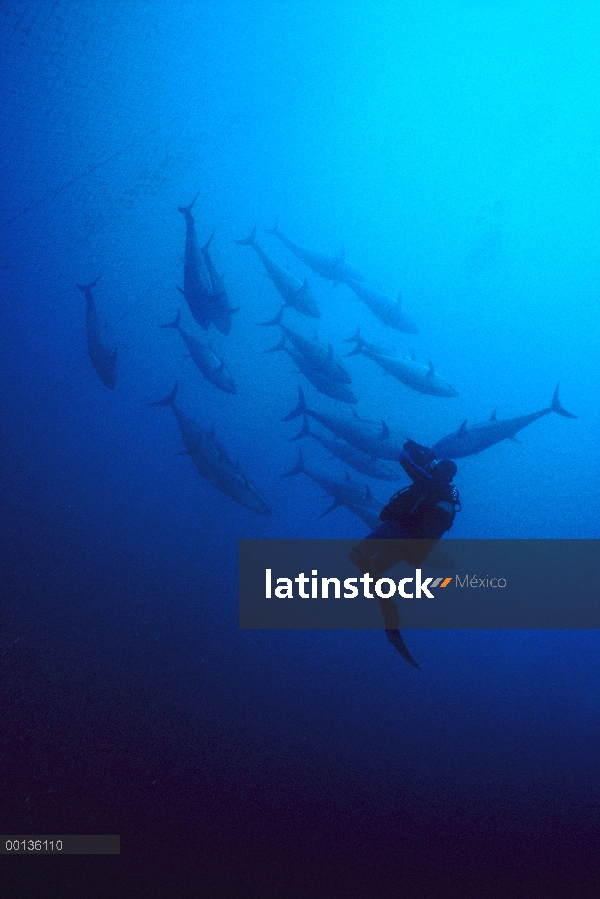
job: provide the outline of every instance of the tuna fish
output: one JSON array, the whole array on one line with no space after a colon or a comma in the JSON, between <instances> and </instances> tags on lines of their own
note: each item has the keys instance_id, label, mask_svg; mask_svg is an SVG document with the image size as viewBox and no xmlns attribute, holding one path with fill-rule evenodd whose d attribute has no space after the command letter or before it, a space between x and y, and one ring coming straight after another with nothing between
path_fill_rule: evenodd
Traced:
<instances>
[{"instance_id":1,"label":"tuna fish","mask_svg":"<svg viewBox=\"0 0 600 899\"><path fill-rule=\"evenodd\" d=\"M215 231L213 231L212 235L202 249L205 265L208 272L211 284L212 303L211 310L212 320L219 331L224 334L229 334L232 323L232 316L235 312L239 311L239 307L235 308L230 307L227 294L222 276L218 274L208 251L211 243L214 237Z\"/></svg>"},{"instance_id":2,"label":"tuna fish","mask_svg":"<svg viewBox=\"0 0 600 899\"><path fill-rule=\"evenodd\" d=\"M356 342L356 347L348 356L359 354L365 355L406 386L419 393L443 397L454 397L458 395L457 391L446 381L434 372L434 368L431 362L426 366L415 361L414 356L402 358L381 353L372 345L364 341L358 328L356 334L346 342Z\"/></svg>"},{"instance_id":3,"label":"tuna fish","mask_svg":"<svg viewBox=\"0 0 600 899\"><path fill-rule=\"evenodd\" d=\"M210 482L214 487L250 510L265 515L271 514L271 509L256 487L241 471L238 463L234 464L223 447L216 438L213 431L203 433L201 428L180 409L175 403L178 387L177 381L171 393L162 400L149 404L154 407L172 407L186 448L184 454L190 456L200 475Z\"/></svg>"},{"instance_id":4,"label":"tuna fish","mask_svg":"<svg viewBox=\"0 0 600 899\"><path fill-rule=\"evenodd\" d=\"M223 360L218 357L210 345L188 334L180 325L181 314L179 309L173 322L159 326L163 328L172 328L178 331L187 347L194 363L206 379L225 392L235 395L236 391L233 379Z\"/></svg>"},{"instance_id":5,"label":"tuna fish","mask_svg":"<svg viewBox=\"0 0 600 899\"><path fill-rule=\"evenodd\" d=\"M367 306L381 322L401 332L415 334L419 333L417 327L407 314L403 310L401 304L401 295L395 300L378 290L360 282L356 279L345 279L347 284L352 290Z\"/></svg>"},{"instance_id":6,"label":"tuna fish","mask_svg":"<svg viewBox=\"0 0 600 899\"><path fill-rule=\"evenodd\" d=\"M372 531L376 530L382 524L378 513L369 510L350 503L344 503L343 505L350 511L363 521L369 528ZM320 517L324 517L341 505L342 504L335 501L326 511L322 513Z\"/></svg>"},{"instance_id":7,"label":"tuna fish","mask_svg":"<svg viewBox=\"0 0 600 899\"><path fill-rule=\"evenodd\" d=\"M211 322L215 303L211 279L207 268L203 251L198 248L195 224L191 211L199 194L198 193L189 206L185 207L178 207L178 211L185 216L186 230L184 265L184 289L178 288L186 300L193 317L204 330L208 330Z\"/></svg>"},{"instance_id":8,"label":"tuna fish","mask_svg":"<svg viewBox=\"0 0 600 899\"><path fill-rule=\"evenodd\" d=\"M303 426L300 432L291 440L296 440L306 437L311 437L332 454L354 469L373 478L388 481L400 481L400 471L380 462L344 441L327 438L315 433L309 429L308 419L305 414L303 421Z\"/></svg>"},{"instance_id":9,"label":"tuna fish","mask_svg":"<svg viewBox=\"0 0 600 899\"><path fill-rule=\"evenodd\" d=\"M302 389L299 387L299 401L297 407L282 420L289 421L300 415L308 415L346 442L373 458L397 461L403 450L404 442L392 437L388 425L383 420L379 423L363 419L356 414L350 419L339 416L330 415L311 410L307 407Z\"/></svg>"},{"instance_id":10,"label":"tuna fish","mask_svg":"<svg viewBox=\"0 0 600 899\"><path fill-rule=\"evenodd\" d=\"M238 245L249 246L253 248L262 262L267 273L286 305L294 308L298 311L307 316L320 319L320 313L309 286L307 278L302 282L277 264L265 253L256 242L256 227L254 227L251 234L247 239L235 241Z\"/></svg>"},{"instance_id":11,"label":"tuna fish","mask_svg":"<svg viewBox=\"0 0 600 899\"><path fill-rule=\"evenodd\" d=\"M265 352L270 353L280 351L286 351L299 370L320 393L343 402L351 404L357 403L357 398L346 383L331 379L321 366L305 356L294 347L287 344L286 335L282 334L280 343Z\"/></svg>"},{"instance_id":12,"label":"tuna fish","mask_svg":"<svg viewBox=\"0 0 600 899\"><path fill-rule=\"evenodd\" d=\"M339 257L331 257L320 253L307 250L302 248L291 241L278 230L278 226L276 223L272 229L266 229L266 233L274 235L299 259L315 272L327 280L331 280L338 283L352 279L358 282L363 281L364 277L360 273L345 262L345 252L343 247Z\"/></svg>"},{"instance_id":13,"label":"tuna fish","mask_svg":"<svg viewBox=\"0 0 600 899\"><path fill-rule=\"evenodd\" d=\"M315 370L319 370L325 379L346 384L353 383L349 373L334 355L331 344L324 346L316 337L311 341L283 325L282 317L285 306L282 306L274 319L260 324L264 326L279 326L284 336L307 361Z\"/></svg>"},{"instance_id":14,"label":"tuna fish","mask_svg":"<svg viewBox=\"0 0 600 899\"><path fill-rule=\"evenodd\" d=\"M347 473L345 481L340 482L309 470L305 466L302 451L300 449L298 462L294 468L284 474L284 477L292 476L302 473L306 475L316 483L329 495L334 499L333 503L322 515L328 514L340 505L344 505L357 515L359 509L366 513L370 513L368 522L369 526L376 520L379 513L384 504L378 500L374 498L368 486L361 487L353 481Z\"/></svg>"},{"instance_id":15,"label":"tuna fish","mask_svg":"<svg viewBox=\"0 0 600 899\"><path fill-rule=\"evenodd\" d=\"M544 416L553 412L567 418L574 419L578 417L562 408L559 398L559 385L557 383L550 406L537 412L504 420L497 420L495 409L488 422L473 425L468 429L466 419L457 431L439 440L432 448L438 458L454 459L476 454L495 444L507 439L519 442L515 435L521 430Z\"/></svg>"},{"instance_id":16,"label":"tuna fish","mask_svg":"<svg viewBox=\"0 0 600 899\"><path fill-rule=\"evenodd\" d=\"M116 368L117 348L111 351L107 348L102 339L102 331L93 296L92 290L101 276L97 277L90 285L77 285L78 289L82 291L86 298L86 325L88 352L93 365L99 377L107 387L114 389L116 382Z\"/></svg>"}]
</instances>

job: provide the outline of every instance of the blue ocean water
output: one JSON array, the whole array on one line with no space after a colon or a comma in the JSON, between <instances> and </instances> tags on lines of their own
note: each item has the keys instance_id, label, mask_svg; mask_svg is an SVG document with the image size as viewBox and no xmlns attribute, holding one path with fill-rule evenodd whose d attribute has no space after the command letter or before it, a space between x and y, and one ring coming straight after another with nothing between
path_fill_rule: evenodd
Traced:
<instances>
[{"instance_id":1,"label":"blue ocean water","mask_svg":"<svg viewBox=\"0 0 600 899\"><path fill-rule=\"evenodd\" d=\"M416 394L360 356L345 360L362 415L424 443L434 443L462 423L544 410L560 380L561 400L577 421L549 414L509 441L457 462L462 507L451 536L466 538L596 538L598 516L599 178L599 11L591 5L448 2L144 2L80 3L7 0L0 10L3 188L0 227L0 451L2 459L2 700L1 831L7 834L120 833L121 856L3 861L4 895L86 897L530 897L597 896L600 685L596 632L411 632L406 638L423 671L411 670L379 632L242 632L237 627L237 547L239 538L364 537L369 528L344 507L320 518L331 501L306 477L282 478L297 462L299 419L284 424L302 385L311 408L341 414L344 405L317 393L285 353L264 353L279 341L278 329L257 326L277 313L281 302L253 250L234 244L256 225L260 246L301 281L307 276L322 314L317 322L286 309L287 326L345 353L358 324L365 339L429 363L459 391L455 399ZM182 286L185 222L177 210L200 192L193 211L201 244L217 229L210 249L236 311L230 335L209 331L238 388L229 396L201 377L177 334L160 328L181 308L185 330L203 337L176 287ZM180 408L216 437L268 501L272 515L254 514L200 478L186 455L172 411L149 407L177 381ZM420 334L400 334L380 323L347 287L320 279L265 231L275 223L298 245L345 258L383 292L401 297ZM84 296L75 288L100 276L94 295L108 345L118 347L116 390L102 385L87 355ZM304 441L306 466L343 479L344 467L313 442ZM407 478L369 484L382 502Z\"/></svg>"}]
</instances>

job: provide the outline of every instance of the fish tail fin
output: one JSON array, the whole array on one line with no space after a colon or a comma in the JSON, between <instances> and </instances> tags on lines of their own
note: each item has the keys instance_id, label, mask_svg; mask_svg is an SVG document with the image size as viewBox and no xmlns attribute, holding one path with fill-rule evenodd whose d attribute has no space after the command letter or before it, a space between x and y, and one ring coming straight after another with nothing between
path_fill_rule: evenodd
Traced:
<instances>
[{"instance_id":1,"label":"fish tail fin","mask_svg":"<svg viewBox=\"0 0 600 899\"><path fill-rule=\"evenodd\" d=\"M101 276L102 275L98 275L94 281L87 285L83 285L77 284L77 288L85 294L92 290L94 288Z\"/></svg>"},{"instance_id":2,"label":"fish tail fin","mask_svg":"<svg viewBox=\"0 0 600 899\"><path fill-rule=\"evenodd\" d=\"M185 215L187 213L191 212L192 209L199 195L200 191L198 191L191 203L187 206L181 207L177 207L179 212Z\"/></svg>"},{"instance_id":3,"label":"fish tail fin","mask_svg":"<svg viewBox=\"0 0 600 899\"><path fill-rule=\"evenodd\" d=\"M299 400L298 404L295 409L290 412L282 421L289 421L300 415L306 415L307 411L307 408L303 391L301 387L299 387Z\"/></svg>"},{"instance_id":4,"label":"fish tail fin","mask_svg":"<svg viewBox=\"0 0 600 899\"><path fill-rule=\"evenodd\" d=\"M266 234L277 234L278 232L278 222L276 219L274 226L270 229L264 229Z\"/></svg>"},{"instance_id":5,"label":"fish tail fin","mask_svg":"<svg viewBox=\"0 0 600 899\"><path fill-rule=\"evenodd\" d=\"M175 318L172 322L158 326L163 329L170 328L178 329L180 324L181 314L179 308Z\"/></svg>"},{"instance_id":6,"label":"fish tail fin","mask_svg":"<svg viewBox=\"0 0 600 899\"><path fill-rule=\"evenodd\" d=\"M178 389L178 381L176 381L173 388L171 392L161 400L150 403L149 406L154 407L161 407L174 406Z\"/></svg>"},{"instance_id":7,"label":"fish tail fin","mask_svg":"<svg viewBox=\"0 0 600 899\"><path fill-rule=\"evenodd\" d=\"M281 324L283 314L286 304L283 304L274 319L266 322L258 323L262 326L275 326Z\"/></svg>"},{"instance_id":8,"label":"fish tail fin","mask_svg":"<svg viewBox=\"0 0 600 899\"><path fill-rule=\"evenodd\" d=\"M284 477L293 476L301 473L305 473L306 471L304 464L303 454L300 448L299 453L298 461L295 467L289 471L283 474Z\"/></svg>"},{"instance_id":9,"label":"fish tail fin","mask_svg":"<svg viewBox=\"0 0 600 899\"><path fill-rule=\"evenodd\" d=\"M246 239L236 240L235 243L239 245L248 246L255 246L256 232L256 226L254 226L250 235Z\"/></svg>"},{"instance_id":10,"label":"fish tail fin","mask_svg":"<svg viewBox=\"0 0 600 899\"><path fill-rule=\"evenodd\" d=\"M308 418L305 414L303 420L303 425L301 431L294 437L290 438L291 441L295 441L311 435L309 427Z\"/></svg>"},{"instance_id":11,"label":"fish tail fin","mask_svg":"<svg viewBox=\"0 0 600 899\"><path fill-rule=\"evenodd\" d=\"M209 238L205 245L201 248L203 252L207 251L214 237L216 230L216 228L215 228Z\"/></svg>"},{"instance_id":12,"label":"fish tail fin","mask_svg":"<svg viewBox=\"0 0 600 899\"><path fill-rule=\"evenodd\" d=\"M344 339L344 342L350 343L355 341L359 342L361 341L360 326L357 326L357 329L354 335L346 339Z\"/></svg>"},{"instance_id":13,"label":"fish tail fin","mask_svg":"<svg viewBox=\"0 0 600 899\"><path fill-rule=\"evenodd\" d=\"M345 342L355 342L356 344L354 349L350 352L345 355L347 356L351 356L363 353L364 347L364 342L360 334L360 329L361 328L357 327L356 333L351 337L345 340Z\"/></svg>"},{"instance_id":14,"label":"fish tail fin","mask_svg":"<svg viewBox=\"0 0 600 899\"><path fill-rule=\"evenodd\" d=\"M551 411L558 413L558 414L568 418L573 419L577 418L577 416L569 412L563 408L560 402L559 395L559 389L560 381L556 386L553 396L551 406Z\"/></svg>"},{"instance_id":15,"label":"fish tail fin","mask_svg":"<svg viewBox=\"0 0 600 899\"><path fill-rule=\"evenodd\" d=\"M286 335L282 334L281 339L277 345L264 351L266 353L272 353L284 350L285 348L285 336Z\"/></svg>"}]
</instances>

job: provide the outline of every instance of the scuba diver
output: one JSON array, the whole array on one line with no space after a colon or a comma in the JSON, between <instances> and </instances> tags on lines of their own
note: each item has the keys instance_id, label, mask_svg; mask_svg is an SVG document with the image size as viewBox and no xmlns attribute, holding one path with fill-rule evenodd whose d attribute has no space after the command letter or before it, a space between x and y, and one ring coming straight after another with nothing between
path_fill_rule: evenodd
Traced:
<instances>
[{"instance_id":1,"label":"scuba diver","mask_svg":"<svg viewBox=\"0 0 600 899\"><path fill-rule=\"evenodd\" d=\"M455 516L461 507L458 491L452 482L458 468L452 460L436 460L432 450L411 440L406 440L399 461L413 483L396 493L380 513L381 525L351 551L349 558L363 574L368 572L376 579L403 559L416 567L424 561L440 538L452 527ZM386 633L393 645L410 664L420 668L408 651L399 632L399 614L395 603L390 599L378 598L384 617Z\"/></svg>"}]
</instances>

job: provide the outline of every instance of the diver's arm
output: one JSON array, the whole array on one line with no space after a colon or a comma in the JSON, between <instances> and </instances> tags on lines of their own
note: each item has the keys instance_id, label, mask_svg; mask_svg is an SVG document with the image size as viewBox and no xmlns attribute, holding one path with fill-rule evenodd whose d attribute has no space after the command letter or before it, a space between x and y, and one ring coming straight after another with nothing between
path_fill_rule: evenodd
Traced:
<instances>
[{"instance_id":1,"label":"diver's arm","mask_svg":"<svg viewBox=\"0 0 600 899\"><path fill-rule=\"evenodd\" d=\"M400 463L404 470L413 482L432 482L432 477L427 471L416 464L404 449L399 458Z\"/></svg>"}]
</instances>

